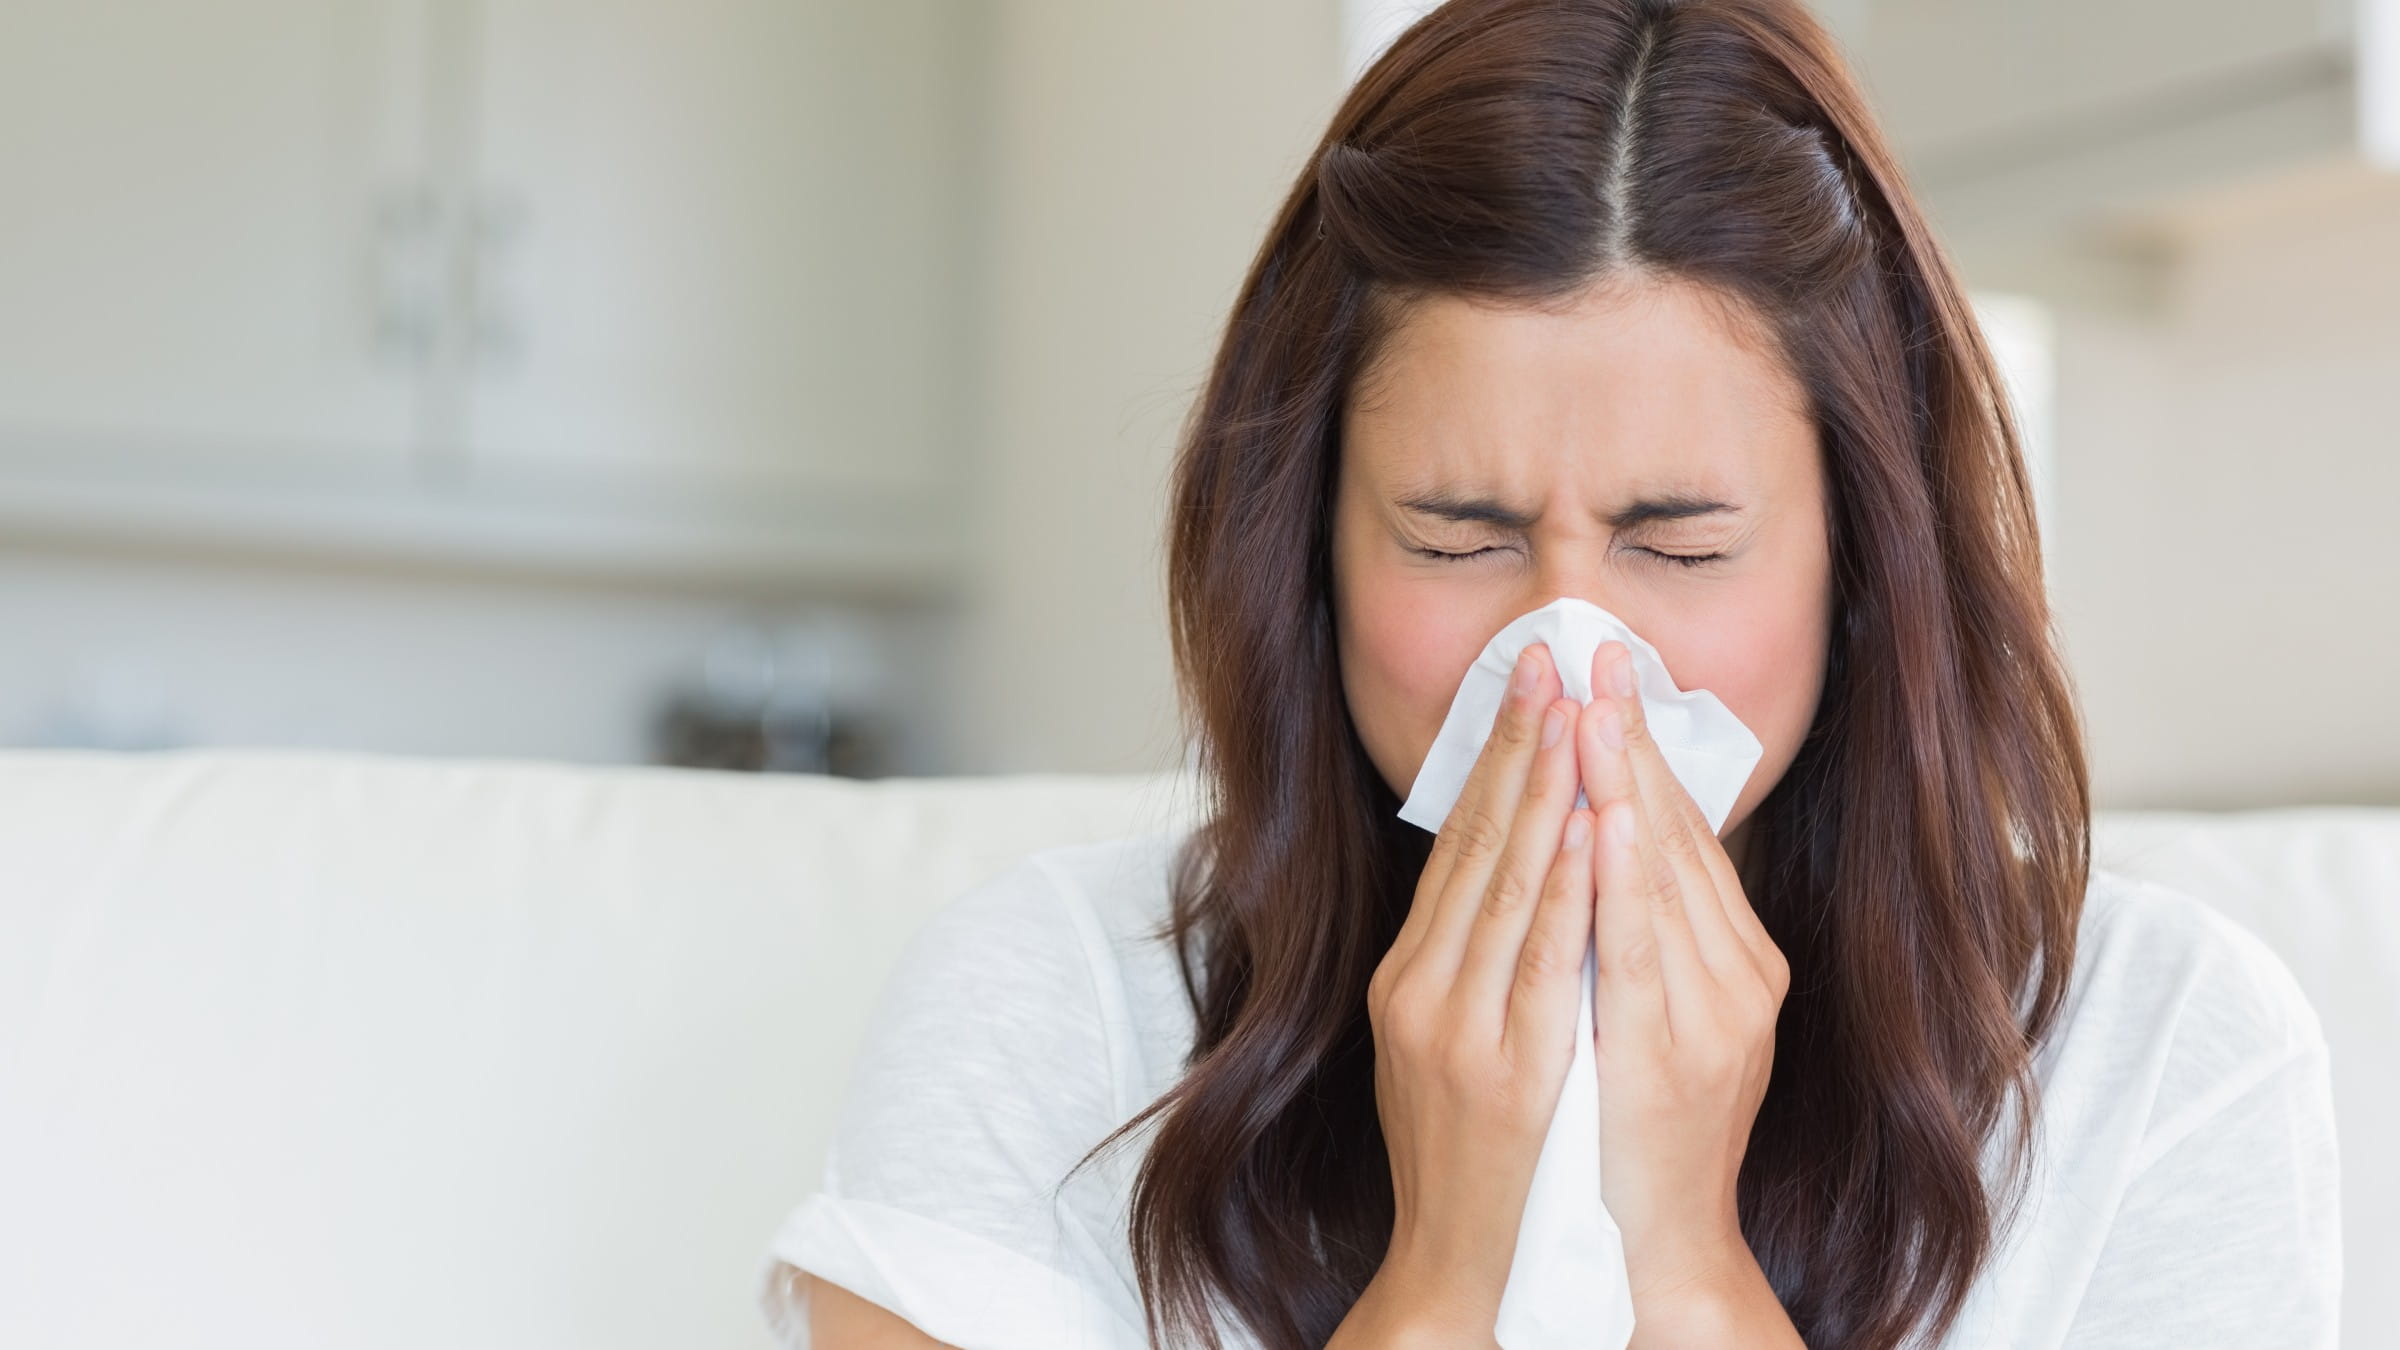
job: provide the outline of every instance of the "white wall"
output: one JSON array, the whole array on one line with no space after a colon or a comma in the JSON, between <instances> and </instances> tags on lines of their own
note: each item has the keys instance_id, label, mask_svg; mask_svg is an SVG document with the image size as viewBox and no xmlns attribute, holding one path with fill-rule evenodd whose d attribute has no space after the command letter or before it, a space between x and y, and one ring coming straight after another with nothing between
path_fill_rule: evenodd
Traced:
<instances>
[{"instance_id":1,"label":"white wall","mask_svg":"<svg viewBox=\"0 0 2400 1350\"><path fill-rule=\"evenodd\" d=\"M593 763L646 761L655 700L671 686L699 680L710 647L736 623L788 624L810 616L808 608L670 590L295 567L232 559L109 553L0 544L0 745L77 743L137 748L191 744L342 748L396 753L538 758ZM853 706L872 699L909 712L892 730L901 771L940 771L952 736L938 692L949 629L935 615L858 618L835 626L834 696Z\"/></svg>"},{"instance_id":2,"label":"white wall","mask_svg":"<svg viewBox=\"0 0 2400 1350\"><path fill-rule=\"evenodd\" d=\"M1165 618L1163 548L1166 481L1176 433L1197 391L1234 294L1275 206L1331 116L1342 89L1342 32L1335 0L1213 0L1206 4L1129 4L1122 0L994 0L984 267L987 291L980 378L980 480L969 489L979 532L958 680L965 767L977 770L1136 770L1169 766L1181 759Z\"/></svg>"},{"instance_id":3,"label":"white wall","mask_svg":"<svg viewBox=\"0 0 2400 1350\"><path fill-rule=\"evenodd\" d=\"M2062 311L2057 416L2059 490L2054 589L2091 727L2096 794L2102 806L2225 807L2307 801L2400 802L2400 557L2393 504L2400 501L2400 181L2329 170L2272 192L2233 197L2188 213L2176 226L2179 251L2159 313Z\"/></svg>"}]
</instances>

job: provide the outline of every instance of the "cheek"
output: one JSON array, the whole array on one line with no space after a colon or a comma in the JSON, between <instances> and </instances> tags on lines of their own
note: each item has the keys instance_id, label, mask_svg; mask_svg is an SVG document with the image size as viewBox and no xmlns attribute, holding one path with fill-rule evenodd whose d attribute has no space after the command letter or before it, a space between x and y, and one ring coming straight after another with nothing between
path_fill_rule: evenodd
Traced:
<instances>
[{"instance_id":1,"label":"cheek","mask_svg":"<svg viewBox=\"0 0 2400 1350\"><path fill-rule=\"evenodd\" d=\"M1402 791L1437 733L1457 690L1458 673L1473 661L1500 622L1456 602L1436 602L1424 587L1400 584L1413 578L1378 577L1367 571L1354 575L1346 589L1341 619L1343 676L1353 718L1372 757Z\"/></svg>"},{"instance_id":2,"label":"cheek","mask_svg":"<svg viewBox=\"0 0 2400 1350\"><path fill-rule=\"evenodd\" d=\"M1658 634L1647 633L1680 688L1711 691L1759 738L1763 748L1761 769L1779 772L1803 740L1816 707L1822 675L1826 618L1823 601L1806 586L1765 586L1723 597L1724 602L1680 625L1669 621Z\"/></svg>"}]
</instances>

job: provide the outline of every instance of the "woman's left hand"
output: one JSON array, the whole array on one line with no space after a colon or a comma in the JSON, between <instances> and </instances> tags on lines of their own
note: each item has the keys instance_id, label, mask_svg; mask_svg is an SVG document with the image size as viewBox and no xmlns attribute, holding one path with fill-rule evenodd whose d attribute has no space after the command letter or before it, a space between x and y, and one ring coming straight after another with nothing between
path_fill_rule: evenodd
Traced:
<instances>
[{"instance_id":1,"label":"woman's left hand","mask_svg":"<svg viewBox=\"0 0 2400 1350\"><path fill-rule=\"evenodd\" d=\"M1579 761L1584 790L1596 815L1595 1024L1604 1203L1621 1231L1638 1317L1647 1318L1688 1289L1765 1286L1739 1228L1735 1181L1771 1069L1776 1021L1788 984L1787 962L1752 911L1729 856L1650 736L1633 682L1630 652L1612 640L1594 654L1593 698L1578 721Z\"/></svg>"}]
</instances>

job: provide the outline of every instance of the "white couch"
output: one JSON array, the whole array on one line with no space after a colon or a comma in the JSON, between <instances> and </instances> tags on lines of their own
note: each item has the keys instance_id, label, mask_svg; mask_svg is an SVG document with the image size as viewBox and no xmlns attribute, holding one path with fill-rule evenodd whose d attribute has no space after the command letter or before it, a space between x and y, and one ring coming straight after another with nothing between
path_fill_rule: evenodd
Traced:
<instances>
[{"instance_id":1,"label":"white couch","mask_svg":"<svg viewBox=\"0 0 2400 1350\"><path fill-rule=\"evenodd\" d=\"M0 752L0 1347L442 1347L446 1350L769 1345L755 1297L761 1251L780 1217L812 1184L854 1041L884 969L915 924L949 897L1032 849L1187 823L1195 800L1184 779L1054 776L874 781L273 752ZM2100 821L2102 863L2161 879L2223 907L2281 951L2317 1003L2333 1044L2345 1167L2351 1346L2400 1344L2400 1169L2386 1145L2400 1130L2400 810L2308 809L2225 815L2123 814Z\"/></svg>"}]
</instances>

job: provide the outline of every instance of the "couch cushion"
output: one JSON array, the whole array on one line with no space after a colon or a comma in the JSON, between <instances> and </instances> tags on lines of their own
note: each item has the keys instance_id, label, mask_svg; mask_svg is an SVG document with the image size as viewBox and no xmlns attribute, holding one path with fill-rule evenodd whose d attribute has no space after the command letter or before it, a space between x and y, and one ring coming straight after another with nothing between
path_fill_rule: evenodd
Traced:
<instances>
[{"instance_id":1,"label":"couch cushion","mask_svg":"<svg viewBox=\"0 0 2400 1350\"><path fill-rule=\"evenodd\" d=\"M813 1185L840 1086L881 976L914 927L938 905L1035 849L1189 824L1195 795L1181 775L856 781L686 771L267 752L0 752L0 1248L0 1345L595 1347L767 1345L753 1279L782 1214ZM2367 1146L2400 1122L2391 1051L2400 1035L2400 810L2103 816L2098 860L2216 904L2273 944L2314 998L2331 1042L2344 1143L2352 1328L2400 1324L2392 1293L2366 1272L2400 1267L2384 1224L2400 1206L2392 1161Z\"/></svg>"},{"instance_id":2,"label":"couch cushion","mask_svg":"<svg viewBox=\"0 0 2400 1350\"><path fill-rule=\"evenodd\" d=\"M0 1346L324 1346L637 1347L768 1345L754 1279L776 1222L814 1182L838 1087L882 971L930 909L1032 849L1161 827L1175 806L1136 779L1037 776L863 783L837 779L295 754L0 754L0 1282Z\"/></svg>"}]
</instances>

